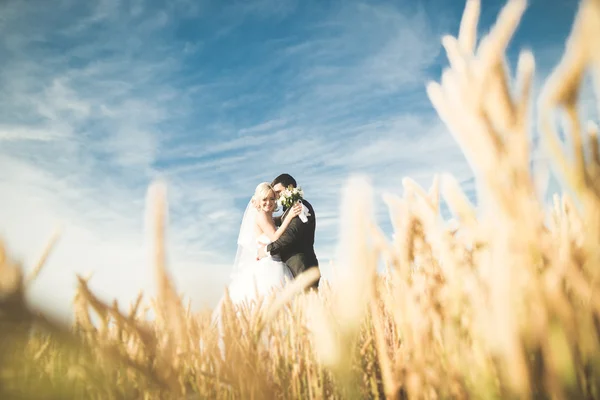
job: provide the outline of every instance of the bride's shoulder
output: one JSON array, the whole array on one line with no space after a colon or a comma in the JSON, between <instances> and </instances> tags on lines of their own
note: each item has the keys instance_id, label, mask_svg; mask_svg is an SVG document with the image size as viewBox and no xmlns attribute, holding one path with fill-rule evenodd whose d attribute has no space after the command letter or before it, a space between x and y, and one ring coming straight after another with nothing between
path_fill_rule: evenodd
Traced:
<instances>
[{"instance_id":1,"label":"bride's shoulder","mask_svg":"<svg viewBox=\"0 0 600 400\"><path fill-rule=\"evenodd\" d=\"M259 211L257 215L256 222L259 223L266 221L270 218L269 217L263 210Z\"/></svg>"}]
</instances>

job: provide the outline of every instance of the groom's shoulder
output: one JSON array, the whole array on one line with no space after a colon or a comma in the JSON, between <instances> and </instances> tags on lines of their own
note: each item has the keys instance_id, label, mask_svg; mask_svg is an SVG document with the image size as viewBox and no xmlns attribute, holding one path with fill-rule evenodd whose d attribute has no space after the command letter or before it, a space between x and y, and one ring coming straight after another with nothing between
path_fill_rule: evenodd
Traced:
<instances>
[{"instance_id":1,"label":"groom's shoulder","mask_svg":"<svg viewBox=\"0 0 600 400\"><path fill-rule=\"evenodd\" d=\"M312 212L314 216L314 209L312 205L308 200L304 199L302 199L302 203Z\"/></svg>"}]
</instances>

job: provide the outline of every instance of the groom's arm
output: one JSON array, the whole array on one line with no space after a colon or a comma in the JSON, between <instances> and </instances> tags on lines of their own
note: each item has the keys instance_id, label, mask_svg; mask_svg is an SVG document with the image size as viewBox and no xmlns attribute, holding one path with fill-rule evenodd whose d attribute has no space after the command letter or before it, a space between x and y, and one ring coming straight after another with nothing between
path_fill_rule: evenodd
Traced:
<instances>
[{"instance_id":1,"label":"groom's arm","mask_svg":"<svg viewBox=\"0 0 600 400\"><path fill-rule=\"evenodd\" d=\"M300 237L305 224L302 223L299 218L295 217L292 221L288 227L279 239L275 241L268 245L266 249L271 255L275 255L280 253L284 249L290 246Z\"/></svg>"}]
</instances>

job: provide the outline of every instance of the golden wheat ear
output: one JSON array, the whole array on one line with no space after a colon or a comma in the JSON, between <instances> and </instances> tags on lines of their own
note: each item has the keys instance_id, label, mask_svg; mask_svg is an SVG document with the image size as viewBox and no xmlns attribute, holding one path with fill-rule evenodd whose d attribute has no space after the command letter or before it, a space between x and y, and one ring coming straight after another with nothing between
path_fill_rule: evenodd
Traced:
<instances>
[{"instance_id":1,"label":"golden wheat ear","mask_svg":"<svg viewBox=\"0 0 600 400\"><path fill-rule=\"evenodd\" d=\"M20 266L9 258L3 243L0 240L0 301L9 303L10 299L16 296L18 297L22 297L23 287L23 279L22 270Z\"/></svg>"},{"instance_id":2,"label":"golden wheat ear","mask_svg":"<svg viewBox=\"0 0 600 400\"><path fill-rule=\"evenodd\" d=\"M39 275L42 269L45 265L60 236L60 230L56 230L51 237L46 245L42 254L38 261L31 272L25 280L25 285L28 286L32 284Z\"/></svg>"},{"instance_id":3,"label":"golden wheat ear","mask_svg":"<svg viewBox=\"0 0 600 400\"><path fill-rule=\"evenodd\" d=\"M254 332L255 337L259 337L265 326L276 316L279 311L297 295L303 292L312 285L320 278L321 274L318 268L310 268L299 275L289 284L285 288L267 308L265 308L262 314L258 319L260 321Z\"/></svg>"}]
</instances>

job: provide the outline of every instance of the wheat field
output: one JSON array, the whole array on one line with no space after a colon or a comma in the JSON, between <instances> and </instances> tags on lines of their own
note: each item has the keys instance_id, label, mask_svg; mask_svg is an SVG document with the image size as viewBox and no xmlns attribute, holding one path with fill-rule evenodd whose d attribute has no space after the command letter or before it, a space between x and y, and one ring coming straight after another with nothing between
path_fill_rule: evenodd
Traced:
<instances>
[{"instance_id":1,"label":"wheat field","mask_svg":"<svg viewBox=\"0 0 600 400\"><path fill-rule=\"evenodd\" d=\"M0 399L62 399L356 399L360 398L461 399L600 399L600 154L596 124L580 122L578 95L586 72L594 73L596 98L600 100L600 0L582 0L561 61L545 84L539 98L533 98L534 55L526 50L520 54L513 79L505 61L506 48L526 8L525 0L510 0L499 14L495 25L481 41L476 36L481 3L467 0L458 35L441 40L450 62L439 83L430 83L426 90L434 107L462 149L476 175L479 203L472 206L452 175L435 176L428 190L405 177L403 197L385 197L395 234L388 238L374 222L373 193L367 180L351 177L342 192L340 243L344 257L335 261L340 274L334 287L324 281L318 293L304 291L319 274L311 269L281 292L250 307L237 308L225 301L222 342L208 312L195 315L179 296L167 271L165 241L167 203L163 183L150 186L147 205L153 216L154 273L158 287L157 298L146 299L141 295L125 314L116 303L106 304L89 289L86 278L79 277L74 304L75 325L66 327L30 307L25 300L26 290L44 264L48 251L28 277L3 245L0 251ZM541 177L531 172L531 126L536 129L565 191L548 205L539 194ZM452 227L440 214L440 202L445 201L458 223ZM148 308L157 316L151 323L143 317ZM560 142L558 132L567 132L567 145ZM385 273L377 273L378 261L385 261ZM558 126L556 115L561 114L564 124Z\"/></svg>"}]
</instances>

